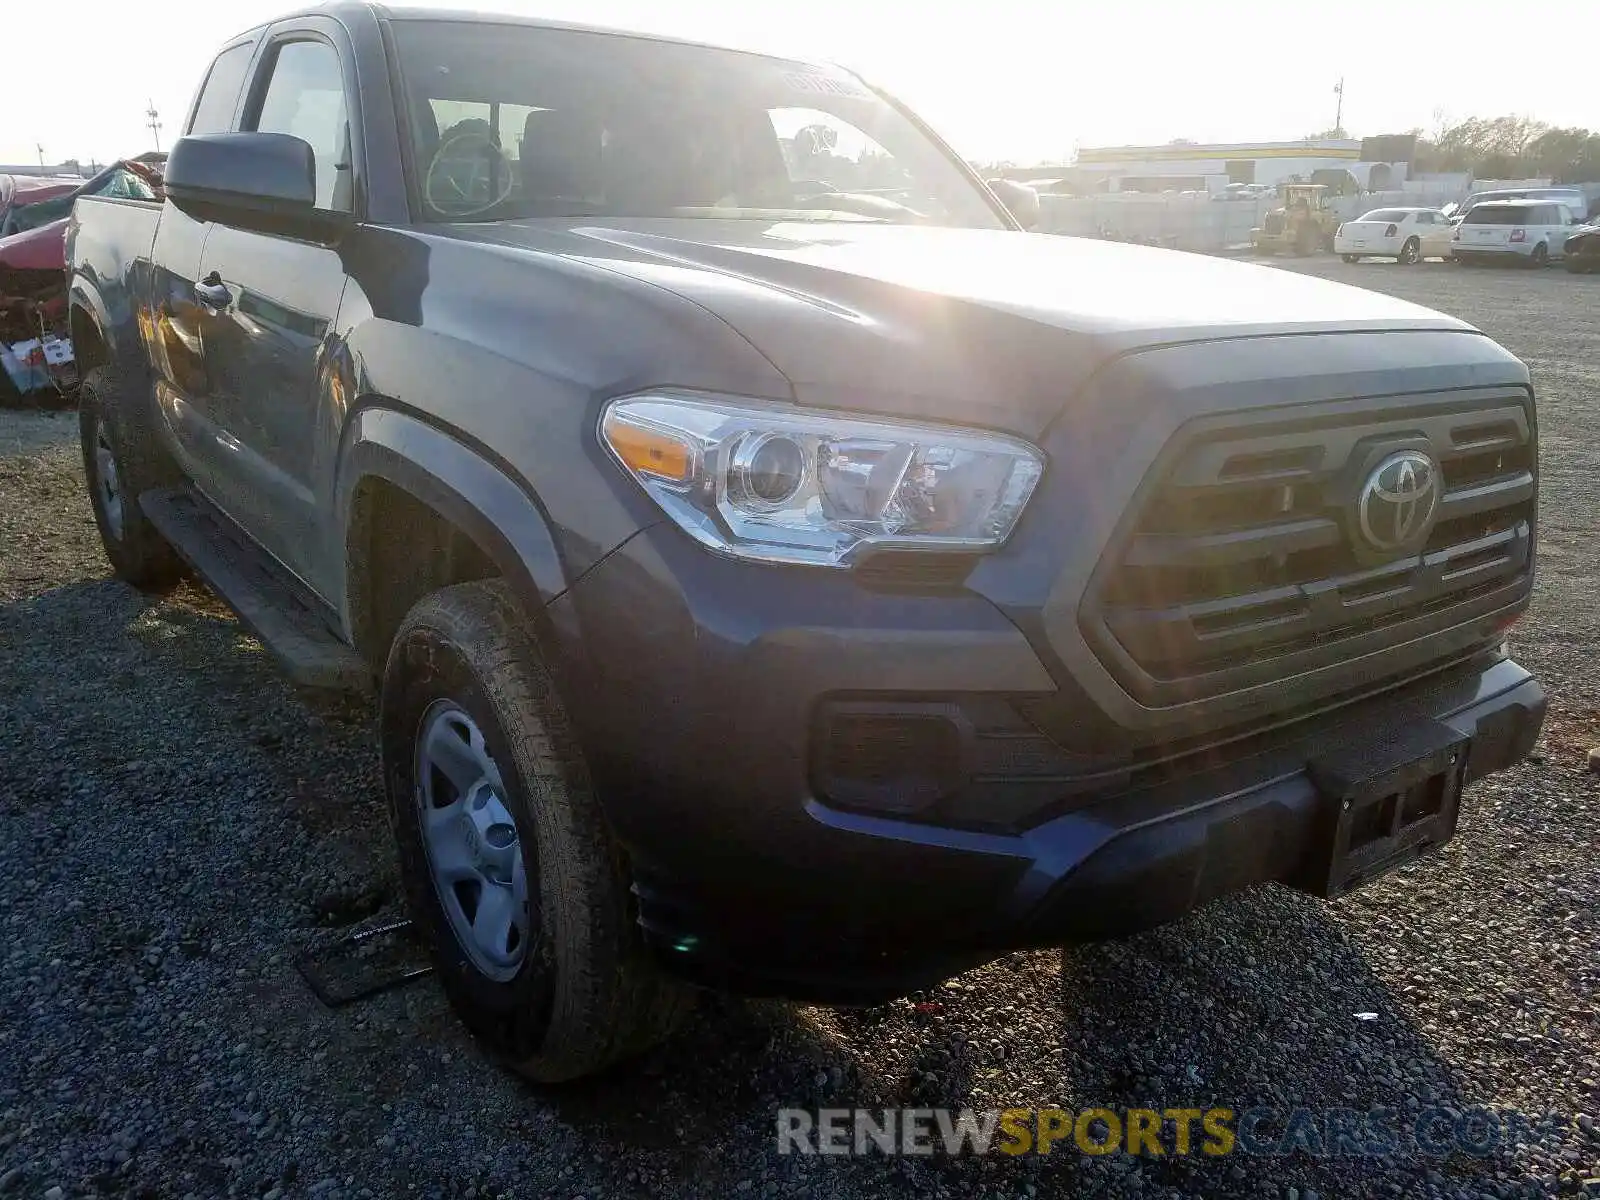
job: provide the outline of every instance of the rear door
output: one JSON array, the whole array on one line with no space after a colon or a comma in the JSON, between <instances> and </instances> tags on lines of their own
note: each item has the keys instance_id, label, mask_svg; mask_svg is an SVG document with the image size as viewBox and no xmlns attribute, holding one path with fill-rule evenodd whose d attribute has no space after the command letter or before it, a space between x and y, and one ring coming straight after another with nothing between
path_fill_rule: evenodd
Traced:
<instances>
[{"instance_id":1,"label":"rear door","mask_svg":"<svg viewBox=\"0 0 1600 1200\"><path fill-rule=\"evenodd\" d=\"M1450 244L1453 228L1441 214L1429 210L1415 214L1415 232L1421 243L1421 253L1424 258L1437 257L1448 257L1451 248Z\"/></svg>"},{"instance_id":2,"label":"rear door","mask_svg":"<svg viewBox=\"0 0 1600 1200\"><path fill-rule=\"evenodd\" d=\"M201 491L214 496L224 491L230 453L215 411L206 351L208 335L213 332L214 312L203 304L197 291L203 250L212 225L189 216L169 202L164 205L152 251L152 284L140 322L157 375L157 403L169 428L177 457ZM231 132L258 42L249 37L224 48L213 62L196 97L185 132L196 134Z\"/></svg>"},{"instance_id":3,"label":"rear door","mask_svg":"<svg viewBox=\"0 0 1600 1200\"><path fill-rule=\"evenodd\" d=\"M312 483L330 340L346 279L337 246L218 224L206 242L201 269L205 280L226 295L207 348L216 405L234 442L227 509L252 538L316 591L315 568L321 531ZM355 167L350 145L355 101L340 28L328 19L312 17L287 22L270 29L240 122L243 130L290 134L310 143L316 160L317 208L349 214L354 209Z\"/></svg>"}]
</instances>

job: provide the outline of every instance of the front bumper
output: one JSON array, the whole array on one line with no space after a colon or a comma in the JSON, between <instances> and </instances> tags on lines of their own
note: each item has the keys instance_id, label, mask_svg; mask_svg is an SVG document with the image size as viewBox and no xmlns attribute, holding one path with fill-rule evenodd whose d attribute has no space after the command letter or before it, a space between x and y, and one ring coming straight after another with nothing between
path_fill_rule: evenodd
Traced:
<instances>
[{"instance_id":1,"label":"front bumper","mask_svg":"<svg viewBox=\"0 0 1600 1200\"><path fill-rule=\"evenodd\" d=\"M1134 931L1174 919L1214 898L1261 882L1296 882L1313 851L1322 803L1306 764L1332 747L1359 744L1410 722L1440 721L1470 739L1469 772L1475 779L1521 759L1536 741L1546 702L1536 681L1495 651L1274 729L1162 759L1156 755L1102 762L1067 754L1012 717L1036 699L1060 700L1056 684L1014 624L975 593L866 588L844 573L782 570L709 556L674 529L658 525L635 536L551 607L553 625L564 644L573 707L600 794L634 870L639 922L652 949L681 975L723 988L841 1004L880 1002L1016 948L1057 945ZM818 756L826 735L818 716L840 702L892 721L934 711L965 730L961 762L1026 783L1025 788L967 787L994 809L963 809L935 799L913 812L885 812L867 790L840 787ZM941 752L912 742L886 769L916 770ZM932 770L931 796L948 795Z\"/></svg>"}]
</instances>

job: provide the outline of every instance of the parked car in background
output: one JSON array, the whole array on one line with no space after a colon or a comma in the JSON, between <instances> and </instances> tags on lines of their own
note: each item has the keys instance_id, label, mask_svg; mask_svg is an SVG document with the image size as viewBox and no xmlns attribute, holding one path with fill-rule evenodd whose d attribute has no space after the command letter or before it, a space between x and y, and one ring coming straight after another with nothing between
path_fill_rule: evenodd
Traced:
<instances>
[{"instance_id":1,"label":"parked car in background","mask_svg":"<svg viewBox=\"0 0 1600 1200\"><path fill-rule=\"evenodd\" d=\"M1592 273L1600 269L1600 222L1581 226L1568 236L1563 248L1563 261L1566 271L1577 274Z\"/></svg>"},{"instance_id":2,"label":"parked car in background","mask_svg":"<svg viewBox=\"0 0 1600 1200\"><path fill-rule=\"evenodd\" d=\"M1537 200L1491 201L1474 205L1452 235L1453 258L1466 264L1511 260L1537 268L1563 256L1565 243L1579 221L1565 205Z\"/></svg>"},{"instance_id":3,"label":"parked car in background","mask_svg":"<svg viewBox=\"0 0 1600 1200\"><path fill-rule=\"evenodd\" d=\"M1449 258L1451 251L1453 228L1445 215L1438 209L1414 207L1398 207L1373 210L1352 221L1341 224L1336 231L1333 249L1349 263L1364 257L1388 257L1407 265L1418 263L1425 258Z\"/></svg>"},{"instance_id":4,"label":"parked car in background","mask_svg":"<svg viewBox=\"0 0 1600 1200\"><path fill-rule=\"evenodd\" d=\"M62 177L37 177L0 174L0 230L3 230L11 212L14 208L53 198L75 189L85 181L80 178Z\"/></svg>"},{"instance_id":5,"label":"parked car in background","mask_svg":"<svg viewBox=\"0 0 1600 1200\"><path fill-rule=\"evenodd\" d=\"M1444 210L1449 217L1459 223L1479 203L1518 200L1541 200L1564 204L1571 212L1581 217L1593 212L1588 195L1579 187L1555 186L1488 190L1471 193L1459 204L1445 206Z\"/></svg>"},{"instance_id":6,"label":"parked car in background","mask_svg":"<svg viewBox=\"0 0 1600 1200\"><path fill-rule=\"evenodd\" d=\"M87 180L74 181L69 187L47 196L29 197L27 202L13 205L0 219L0 240L68 217L76 200L84 196L145 200L160 200L161 175L157 168L140 161L118 160Z\"/></svg>"}]
</instances>

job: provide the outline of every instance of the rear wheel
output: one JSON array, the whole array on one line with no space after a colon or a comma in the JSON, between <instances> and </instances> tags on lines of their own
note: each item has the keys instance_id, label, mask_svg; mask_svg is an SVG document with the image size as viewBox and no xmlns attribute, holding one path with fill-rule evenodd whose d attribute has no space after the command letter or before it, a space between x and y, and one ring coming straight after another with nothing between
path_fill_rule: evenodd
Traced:
<instances>
[{"instance_id":1,"label":"rear wheel","mask_svg":"<svg viewBox=\"0 0 1600 1200\"><path fill-rule=\"evenodd\" d=\"M632 911L629 874L590 786L589 777L553 685L525 631L525 620L502 581L484 581L448 587L423 598L407 615L393 643L384 675L380 722L386 788L410 910L431 942L444 990L468 1028L515 1070L537 1081L556 1082L591 1074L660 1040L686 1012L693 993L662 976L645 951Z\"/></svg>"},{"instance_id":2,"label":"rear wheel","mask_svg":"<svg viewBox=\"0 0 1600 1200\"><path fill-rule=\"evenodd\" d=\"M1348 264L1353 264L1359 261L1359 256L1352 254L1346 254L1342 256L1343 261Z\"/></svg>"},{"instance_id":3,"label":"rear wheel","mask_svg":"<svg viewBox=\"0 0 1600 1200\"><path fill-rule=\"evenodd\" d=\"M162 447L150 422L149 404L127 386L120 373L110 366L97 366L86 375L79 391L80 433L84 465L94 515L108 560L118 578L141 589L156 590L172 585L184 572L180 559L139 507L138 497L147 490L178 485L182 480L181 471Z\"/></svg>"},{"instance_id":4,"label":"rear wheel","mask_svg":"<svg viewBox=\"0 0 1600 1200\"><path fill-rule=\"evenodd\" d=\"M1415 236L1406 240L1401 249L1398 260L1401 265L1416 265L1421 261L1420 242Z\"/></svg>"},{"instance_id":5,"label":"rear wheel","mask_svg":"<svg viewBox=\"0 0 1600 1200\"><path fill-rule=\"evenodd\" d=\"M1529 266L1534 269L1539 269L1545 267L1550 259L1547 245L1542 242L1535 246L1529 258Z\"/></svg>"}]
</instances>

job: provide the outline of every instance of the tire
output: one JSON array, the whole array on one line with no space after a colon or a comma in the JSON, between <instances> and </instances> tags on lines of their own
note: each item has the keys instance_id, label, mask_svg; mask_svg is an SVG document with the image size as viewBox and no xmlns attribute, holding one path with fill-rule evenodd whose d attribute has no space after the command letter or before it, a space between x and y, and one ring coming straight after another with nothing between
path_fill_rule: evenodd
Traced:
<instances>
[{"instance_id":1,"label":"tire","mask_svg":"<svg viewBox=\"0 0 1600 1200\"><path fill-rule=\"evenodd\" d=\"M404 885L412 914L431 944L442 985L458 1015L489 1050L517 1072L538 1082L560 1082L589 1075L653 1045L672 1031L692 1005L693 992L664 976L649 958L636 926L626 865L603 816L559 698L525 630L527 623L503 581L483 581L447 587L420 600L404 619L392 643L381 688L380 727L385 783ZM441 818L424 834L425 813L445 813L460 803L459 816ZM484 772L476 784L460 785L476 771Z\"/></svg>"},{"instance_id":2,"label":"tire","mask_svg":"<svg viewBox=\"0 0 1600 1200\"><path fill-rule=\"evenodd\" d=\"M1421 251L1419 238L1411 237L1404 242L1397 260L1400 265L1410 266L1419 264L1421 260Z\"/></svg>"},{"instance_id":3,"label":"tire","mask_svg":"<svg viewBox=\"0 0 1600 1200\"><path fill-rule=\"evenodd\" d=\"M1359 261L1360 256L1352 254L1342 255L1342 260L1348 264L1353 264Z\"/></svg>"},{"instance_id":4,"label":"tire","mask_svg":"<svg viewBox=\"0 0 1600 1200\"><path fill-rule=\"evenodd\" d=\"M1542 242L1535 246L1528 260L1529 267L1533 269L1541 269L1548 265L1549 259L1548 246Z\"/></svg>"},{"instance_id":5,"label":"tire","mask_svg":"<svg viewBox=\"0 0 1600 1200\"><path fill-rule=\"evenodd\" d=\"M140 509L137 496L150 489L178 486L184 477L158 440L148 400L136 394L112 365L94 367L83 379L79 392L80 434L85 474L94 515L106 555L117 578L143 590L165 590L185 573L181 560Z\"/></svg>"},{"instance_id":6,"label":"tire","mask_svg":"<svg viewBox=\"0 0 1600 1200\"><path fill-rule=\"evenodd\" d=\"M1589 273L1590 269L1582 260L1567 255L1563 260L1563 264L1566 271L1573 274L1585 274Z\"/></svg>"},{"instance_id":7,"label":"tire","mask_svg":"<svg viewBox=\"0 0 1600 1200\"><path fill-rule=\"evenodd\" d=\"M1308 224L1302 226L1295 236L1293 251L1296 256L1305 257L1314 254L1318 244L1316 230Z\"/></svg>"}]
</instances>

